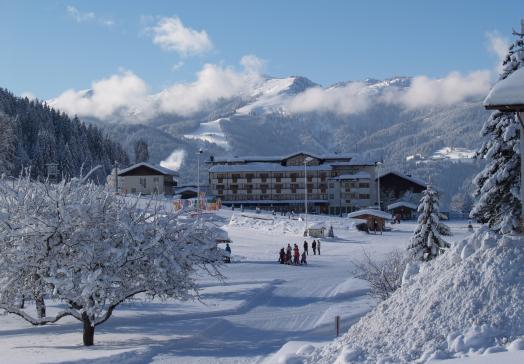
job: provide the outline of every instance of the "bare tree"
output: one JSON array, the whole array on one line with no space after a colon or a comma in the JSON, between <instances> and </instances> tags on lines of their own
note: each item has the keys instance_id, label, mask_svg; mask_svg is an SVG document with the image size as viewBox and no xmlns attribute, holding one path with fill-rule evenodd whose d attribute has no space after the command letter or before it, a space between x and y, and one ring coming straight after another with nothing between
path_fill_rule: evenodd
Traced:
<instances>
[{"instance_id":1,"label":"bare tree","mask_svg":"<svg viewBox=\"0 0 524 364\"><path fill-rule=\"evenodd\" d=\"M367 281L370 285L369 295L381 301L386 299L401 286L403 274L406 266L409 261L408 255L404 252L399 250L395 250L387 254L381 259L373 258L365 249L363 252L364 258L359 261L353 261L355 268L355 277Z\"/></svg>"}]
</instances>

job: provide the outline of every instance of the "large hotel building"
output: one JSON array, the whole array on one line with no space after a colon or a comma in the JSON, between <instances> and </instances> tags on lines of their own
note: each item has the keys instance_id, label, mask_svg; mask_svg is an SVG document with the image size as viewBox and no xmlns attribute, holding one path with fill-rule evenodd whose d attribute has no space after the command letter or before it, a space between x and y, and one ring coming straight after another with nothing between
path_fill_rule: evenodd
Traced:
<instances>
[{"instance_id":1,"label":"large hotel building","mask_svg":"<svg viewBox=\"0 0 524 364\"><path fill-rule=\"evenodd\" d=\"M308 211L313 212L335 214L350 212L377 204L377 191L375 171L375 163L363 160L354 154L340 154L318 155L303 152L299 152L287 156L273 157L248 157L212 158L208 161L210 193L220 199L224 205L253 206L280 211L304 212L305 187L307 189Z\"/></svg>"}]
</instances>

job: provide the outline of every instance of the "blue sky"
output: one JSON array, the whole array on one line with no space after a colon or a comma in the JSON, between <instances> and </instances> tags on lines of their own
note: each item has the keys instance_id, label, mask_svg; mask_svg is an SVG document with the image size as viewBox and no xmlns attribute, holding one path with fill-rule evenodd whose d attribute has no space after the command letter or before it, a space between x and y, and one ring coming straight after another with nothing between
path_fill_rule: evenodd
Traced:
<instances>
[{"instance_id":1,"label":"blue sky","mask_svg":"<svg viewBox=\"0 0 524 364\"><path fill-rule=\"evenodd\" d=\"M392 77L396 75L442 77L453 71L465 73L482 69L493 69L498 57L489 50L488 32L511 40L511 27L517 27L524 8L521 1L274 1L52 1L14 1L0 0L0 85L18 94L29 92L42 99L53 98L68 89L86 89L93 82L127 70L139 76L153 93L178 82L192 82L205 63L238 68L240 59L246 55L254 55L265 62L264 73L275 76L301 75L323 85L345 80ZM154 39L161 34L160 22L167 19L179 22L190 39ZM197 45L186 43L193 40Z\"/></svg>"}]
</instances>

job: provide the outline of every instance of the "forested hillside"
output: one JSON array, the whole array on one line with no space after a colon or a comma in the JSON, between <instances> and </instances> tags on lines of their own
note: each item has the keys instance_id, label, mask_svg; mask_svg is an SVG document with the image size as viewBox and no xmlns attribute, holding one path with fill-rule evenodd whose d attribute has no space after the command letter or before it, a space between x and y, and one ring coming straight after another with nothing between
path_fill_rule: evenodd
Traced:
<instances>
[{"instance_id":1,"label":"forested hillside","mask_svg":"<svg viewBox=\"0 0 524 364\"><path fill-rule=\"evenodd\" d=\"M116 160L122 165L128 165L129 159L127 154L119 143L114 142L100 129L93 125L86 125L76 117L72 118L60 112L37 100L17 97L7 90L0 88L0 172L9 175L17 175L25 168L30 168L32 177L45 178L47 174L46 164L57 163L59 167L59 173L65 177L79 176L83 167L84 174L95 165L103 165L101 169L93 177L100 182L104 182L107 175L111 170L113 164Z\"/></svg>"}]
</instances>

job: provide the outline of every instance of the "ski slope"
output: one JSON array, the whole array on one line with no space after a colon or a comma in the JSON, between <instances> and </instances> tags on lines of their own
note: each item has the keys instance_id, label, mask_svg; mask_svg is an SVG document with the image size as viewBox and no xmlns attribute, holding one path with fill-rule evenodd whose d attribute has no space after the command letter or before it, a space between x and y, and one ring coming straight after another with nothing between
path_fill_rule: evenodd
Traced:
<instances>
[{"instance_id":1,"label":"ski slope","mask_svg":"<svg viewBox=\"0 0 524 364\"><path fill-rule=\"evenodd\" d=\"M354 230L348 220L335 217L310 216L309 223L324 222L333 226L336 239L322 239L320 256L309 254L309 266L290 266L277 264L278 250L288 243L297 243L302 250L303 239L300 235L305 222L284 217L222 210L210 220L224 227L231 237L234 263L223 266L224 281L218 281L203 275L200 279L202 289L200 302L150 301L140 298L122 305L111 319L96 329L94 347L86 348L81 345L81 323L73 319L65 319L53 325L33 327L16 316L0 316L0 362L19 363L81 362L86 363L268 363L286 362L289 352L306 351L334 339L334 317L340 314L343 332L376 304L367 294L367 286L363 281L353 278L352 260L359 259L364 249L374 254L383 254L393 249L405 249L415 223L393 224L393 230L382 235L368 235ZM461 239L467 234L465 222L451 223L454 239Z\"/></svg>"}]
</instances>

